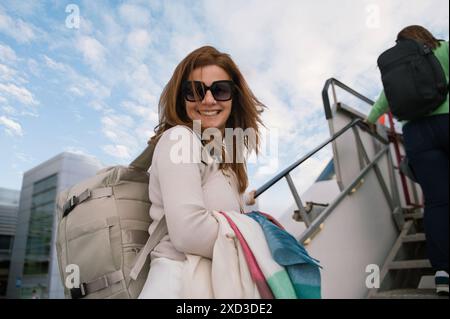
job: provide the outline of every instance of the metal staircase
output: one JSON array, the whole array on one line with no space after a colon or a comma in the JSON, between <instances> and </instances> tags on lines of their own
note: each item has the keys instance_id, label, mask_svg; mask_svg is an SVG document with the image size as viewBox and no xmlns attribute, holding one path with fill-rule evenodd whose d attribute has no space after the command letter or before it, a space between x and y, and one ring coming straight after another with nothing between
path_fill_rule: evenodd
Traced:
<instances>
[{"instance_id":1,"label":"metal staircase","mask_svg":"<svg viewBox=\"0 0 450 319\"><path fill-rule=\"evenodd\" d=\"M361 241L370 249L374 250L373 257L366 256L361 260L350 260L358 270L375 258L380 266L379 288L366 289L362 288L363 275L357 274L359 279L353 281L354 287L352 296L389 299L406 298L449 298L436 296L434 286L434 274L425 252L426 240L423 227L423 215L421 205L417 204L420 191L417 184L407 179L400 170L400 147L396 134L394 140L385 127L372 133L363 122L364 115L337 101L336 86L371 106L374 102L333 78L326 81L322 94L326 118L329 124L331 137L300 159L282 171L258 189L254 197L258 197L282 179L286 179L295 203L293 219L303 225L304 230L298 238L299 242L306 245L310 243L323 253L322 259L340 245L329 241L341 241L343 245L349 244L349 236L340 238L340 231L349 233L359 225L370 227L361 220L363 215L380 226L379 242L389 246L379 247L382 244L366 243L377 239L374 229L366 228L371 231L367 238L354 238L355 241ZM332 202L315 205L304 205L290 175L293 170L328 144L333 144L333 158L337 181L341 192ZM347 276L355 275L349 269L351 265L342 264L332 271L331 279L340 282L328 290L335 289L347 282L338 275ZM358 218L357 222L351 221L349 228L336 217L339 212L341 218ZM349 245L361 249L353 254L366 253L362 245ZM335 103L331 106L328 94L330 87ZM358 212L351 212L353 217L348 217L350 208ZM411 189L415 202L410 197L409 191ZM335 231L334 237L325 233ZM372 214L362 214L365 209ZM364 236L364 231L359 231L359 236ZM373 202L379 203L379 207L374 207ZM366 202L367 207L360 204Z\"/></svg>"},{"instance_id":2,"label":"metal staircase","mask_svg":"<svg viewBox=\"0 0 450 319\"><path fill-rule=\"evenodd\" d=\"M448 299L448 296L439 296L435 293L434 278L434 274L429 261L426 257L425 250L426 238L423 229L423 213L413 213L408 216L404 225L382 268L380 275L380 280L381 284L379 289L371 289L368 295L369 298L376 299Z\"/></svg>"}]
</instances>

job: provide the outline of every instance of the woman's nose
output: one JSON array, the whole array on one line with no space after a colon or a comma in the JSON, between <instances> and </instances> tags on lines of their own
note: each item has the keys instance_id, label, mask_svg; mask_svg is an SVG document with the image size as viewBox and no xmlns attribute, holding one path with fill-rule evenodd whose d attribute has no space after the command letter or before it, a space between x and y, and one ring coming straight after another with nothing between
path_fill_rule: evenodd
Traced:
<instances>
[{"instance_id":1,"label":"woman's nose","mask_svg":"<svg viewBox=\"0 0 450 319\"><path fill-rule=\"evenodd\" d=\"M216 102L211 92L211 90L207 90L203 100L202 103L207 104L215 104Z\"/></svg>"}]
</instances>

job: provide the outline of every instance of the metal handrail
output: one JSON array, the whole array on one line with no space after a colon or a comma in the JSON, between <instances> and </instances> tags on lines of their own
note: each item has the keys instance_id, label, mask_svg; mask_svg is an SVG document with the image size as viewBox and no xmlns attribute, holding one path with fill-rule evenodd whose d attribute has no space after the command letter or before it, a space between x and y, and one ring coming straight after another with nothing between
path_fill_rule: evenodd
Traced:
<instances>
[{"instance_id":1,"label":"metal handrail","mask_svg":"<svg viewBox=\"0 0 450 319\"><path fill-rule=\"evenodd\" d=\"M330 102L328 92L330 86L332 85L336 85L342 89L353 95L357 97L363 101L371 105L375 102L360 93L354 90L338 80L334 78L329 78L325 83L324 87L322 91L322 98L324 106L325 111L325 115L327 120L332 118L332 114Z\"/></svg>"},{"instance_id":2,"label":"metal handrail","mask_svg":"<svg viewBox=\"0 0 450 319\"><path fill-rule=\"evenodd\" d=\"M366 128L361 119L355 119L350 123L323 143L279 173L273 178L264 184L256 190L254 198L256 198L280 180L285 177L294 169L309 158L349 129L358 124L362 129L372 135L384 144L389 143L376 133L372 132ZM329 87L332 85L336 85L367 103L373 105L375 102L354 90L338 80L334 78L329 78L325 83L322 91L322 95L326 118L328 119L332 118L331 112L331 108L328 93Z\"/></svg>"},{"instance_id":3,"label":"metal handrail","mask_svg":"<svg viewBox=\"0 0 450 319\"><path fill-rule=\"evenodd\" d=\"M372 167L376 168L377 177L381 177L376 163L385 152L389 152L389 142L383 138L376 132L374 132L367 127L362 118L356 118L335 134L298 160L283 170L256 190L254 197L257 198L276 183L284 177L287 181L292 194L297 205L301 216L307 228L302 237L310 235L318 226L331 212L335 205L341 201L348 193L349 187L344 190L336 201L329 208L328 206L324 213L322 212L319 217L311 221L305 209L295 186L290 175L290 172L315 154L324 147L336 139L350 129L354 129L353 130L359 139L359 136L355 130L355 126L359 126L363 130L378 139L381 143L386 145L382 152L376 155L374 160L369 161L366 153L367 166L361 171L360 176L364 176ZM330 78L326 82L322 91L323 102L325 110L326 119L332 119L331 108L328 93L329 86L332 86L335 103L337 102L334 87L336 85L367 103L373 105L373 101L334 78ZM359 177L349 186L354 186L353 184L359 182ZM383 182L383 191L386 193L387 189ZM385 195L388 196L387 192Z\"/></svg>"},{"instance_id":4,"label":"metal handrail","mask_svg":"<svg viewBox=\"0 0 450 319\"><path fill-rule=\"evenodd\" d=\"M320 226L325 220L331 214L333 210L352 190L372 168L376 167L377 163L385 154L389 153L389 146L386 145L376 154L374 158L359 174L340 194L327 208L320 213L301 235L298 242L303 242L309 238L314 234L315 230L319 228Z\"/></svg>"},{"instance_id":5,"label":"metal handrail","mask_svg":"<svg viewBox=\"0 0 450 319\"><path fill-rule=\"evenodd\" d=\"M392 143L394 147L394 152L400 167L400 165L402 158L400 151L398 139L398 136L395 130L393 119L393 116L391 112L388 112L388 116L390 128L390 134ZM405 199L406 205L411 206L417 208L422 208L425 206L422 204L420 204L412 202L410 195L408 186L405 175L401 169L399 169L400 178Z\"/></svg>"},{"instance_id":6,"label":"metal handrail","mask_svg":"<svg viewBox=\"0 0 450 319\"><path fill-rule=\"evenodd\" d=\"M283 170L270 180L257 189L254 197L256 198L259 196L276 183L283 178L284 178L294 169L311 157L320 150L327 145L333 141L341 135L356 125L363 125L361 119L355 119L331 137L322 143L311 151L295 162Z\"/></svg>"}]
</instances>

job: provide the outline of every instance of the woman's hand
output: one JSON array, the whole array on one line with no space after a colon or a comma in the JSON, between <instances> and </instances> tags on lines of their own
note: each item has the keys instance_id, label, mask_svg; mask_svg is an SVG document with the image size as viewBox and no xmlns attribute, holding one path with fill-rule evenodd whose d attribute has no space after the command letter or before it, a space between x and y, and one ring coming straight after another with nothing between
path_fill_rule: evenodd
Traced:
<instances>
[{"instance_id":1,"label":"woman's hand","mask_svg":"<svg viewBox=\"0 0 450 319\"><path fill-rule=\"evenodd\" d=\"M363 122L368 128L371 133L375 134L377 131L377 129L376 124L369 122L366 118Z\"/></svg>"},{"instance_id":2,"label":"woman's hand","mask_svg":"<svg viewBox=\"0 0 450 319\"><path fill-rule=\"evenodd\" d=\"M256 190L253 190L249 192L247 197L246 200L246 205L251 206L255 204L256 202L255 196Z\"/></svg>"}]
</instances>

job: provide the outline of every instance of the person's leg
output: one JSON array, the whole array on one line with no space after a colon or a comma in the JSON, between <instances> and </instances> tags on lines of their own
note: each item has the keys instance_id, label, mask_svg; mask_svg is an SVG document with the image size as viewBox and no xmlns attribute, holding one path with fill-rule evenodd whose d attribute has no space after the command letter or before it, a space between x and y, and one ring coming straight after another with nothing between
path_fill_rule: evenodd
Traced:
<instances>
[{"instance_id":1,"label":"person's leg","mask_svg":"<svg viewBox=\"0 0 450 319\"><path fill-rule=\"evenodd\" d=\"M449 137L449 114L442 115L436 116L436 121L432 128L433 132L437 138L440 149L444 151L448 159ZM448 262L448 257L447 259L447 270L440 270L436 271L435 278L436 290L438 294L443 295L449 295L449 285ZM447 245L447 252L448 250L448 230L446 235ZM447 172L446 178L449 179ZM443 266L439 268L444 268Z\"/></svg>"},{"instance_id":2,"label":"person's leg","mask_svg":"<svg viewBox=\"0 0 450 319\"><path fill-rule=\"evenodd\" d=\"M424 194L425 200L424 218L427 243L427 253L432 265L435 270L445 270L448 274L449 224L448 200L449 194L449 172L448 145L446 150L442 148L439 142L443 136L437 136L438 133L443 134L442 127L442 123L435 125L434 119L430 118L406 124L404 130L405 149L415 174ZM447 141L448 139L448 122L447 124Z\"/></svg>"},{"instance_id":3,"label":"person's leg","mask_svg":"<svg viewBox=\"0 0 450 319\"><path fill-rule=\"evenodd\" d=\"M448 158L449 146L449 114L442 114L444 115L440 115L436 116L436 123L433 127L434 134L438 137L438 144L441 149L444 150Z\"/></svg>"}]
</instances>

